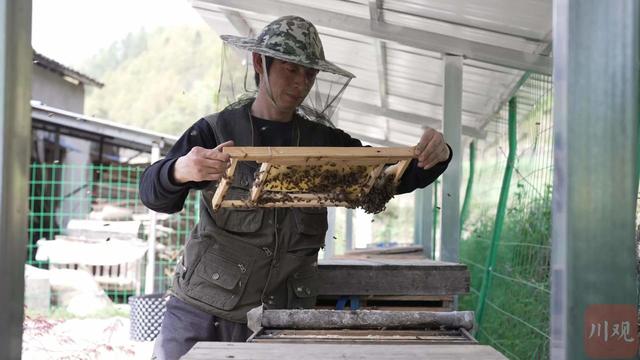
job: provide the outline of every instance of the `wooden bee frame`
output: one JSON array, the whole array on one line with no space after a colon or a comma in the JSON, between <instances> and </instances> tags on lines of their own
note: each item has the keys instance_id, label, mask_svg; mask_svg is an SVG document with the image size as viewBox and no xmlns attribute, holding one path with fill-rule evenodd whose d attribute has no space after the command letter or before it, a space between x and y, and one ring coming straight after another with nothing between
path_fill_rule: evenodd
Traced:
<instances>
[{"instance_id":1,"label":"wooden bee frame","mask_svg":"<svg viewBox=\"0 0 640 360\"><path fill-rule=\"evenodd\" d=\"M348 199L354 199L367 194L378 181L382 181L384 177L393 177L394 185L398 183L414 154L415 147L390 148L384 147L227 147L222 151L230 155L231 163L224 178L220 182L212 200L213 210L223 207L309 207L350 206ZM227 200L225 197L233 179L237 166L240 161L254 161L261 164L247 199ZM343 184L339 183L342 178L351 180ZM336 196L336 191L341 191L341 196Z\"/></svg>"}]
</instances>

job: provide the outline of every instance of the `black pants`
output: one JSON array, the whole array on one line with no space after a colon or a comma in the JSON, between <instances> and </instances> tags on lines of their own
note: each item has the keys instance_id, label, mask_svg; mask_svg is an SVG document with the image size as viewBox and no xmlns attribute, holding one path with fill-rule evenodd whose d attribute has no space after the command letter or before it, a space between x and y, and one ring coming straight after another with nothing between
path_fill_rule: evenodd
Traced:
<instances>
[{"instance_id":1,"label":"black pants","mask_svg":"<svg viewBox=\"0 0 640 360\"><path fill-rule=\"evenodd\" d=\"M159 334L155 341L152 359L163 360L176 360L185 354L199 341L244 342L252 334L246 325L225 320L200 310L171 295L167 302L166 309Z\"/></svg>"}]
</instances>

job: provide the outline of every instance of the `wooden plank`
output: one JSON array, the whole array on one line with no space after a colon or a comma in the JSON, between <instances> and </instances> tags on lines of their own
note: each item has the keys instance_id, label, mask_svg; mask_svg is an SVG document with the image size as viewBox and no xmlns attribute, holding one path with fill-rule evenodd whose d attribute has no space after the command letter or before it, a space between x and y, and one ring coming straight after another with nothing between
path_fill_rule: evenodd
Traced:
<instances>
[{"instance_id":1,"label":"wooden plank","mask_svg":"<svg viewBox=\"0 0 640 360\"><path fill-rule=\"evenodd\" d=\"M212 206L213 210L217 210L220 206L229 187L232 182L238 162L236 159L232 159L229 167L226 173L226 177L220 180L220 182L212 199Z\"/></svg>"},{"instance_id":2,"label":"wooden plank","mask_svg":"<svg viewBox=\"0 0 640 360\"><path fill-rule=\"evenodd\" d=\"M379 178L381 173L383 172L385 164L380 164L380 165L370 172L368 181L363 190L363 194L365 194L369 193Z\"/></svg>"},{"instance_id":3,"label":"wooden plank","mask_svg":"<svg viewBox=\"0 0 640 360\"><path fill-rule=\"evenodd\" d=\"M369 310L392 311L421 311L444 312L448 312L453 311L452 305L444 307L442 306L438 307L424 306L426 307L408 306L369 306L360 304L360 309ZM314 306L314 309L330 310L334 310L336 308L335 305L330 305L322 304Z\"/></svg>"},{"instance_id":4,"label":"wooden plank","mask_svg":"<svg viewBox=\"0 0 640 360\"><path fill-rule=\"evenodd\" d=\"M469 293L469 273L466 265L429 260L361 259L332 259L319 262L319 295L457 295Z\"/></svg>"},{"instance_id":5,"label":"wooden plank","mask_svg":"<svg viewBox=\"0 0 640 360\"><path fill-rule=\"evenodd\" d=\"M229 154L233 158L248 161L269 162L275 159L281 159L286 158L290 159L301 158L321 158L344 159L363 157L364 158L384 158L400 160L414 157L414 147L306 147L225 147L222 152Z\"/></svg>"},{"instance_id":6,"label":"wooden plank","mask_svg":"<svg viewBox=\"0 0 640 360\"><path fill-rule=\"evenodd\" d=\"M188 360L218 359L251 360L298 360L302 359L311 360L369 360L373 359L382 360L413 360L417 359L446 360L504 360L508 359L491 347L483 345L441 345L437 344L421 345L371 344L306 344L284 343L238 343L216 342L199 342L181 359Z\"/></svg>"},{"instance_id":7,"label":"wooden plank","mask_svg":"<svg viewBox=\"0 0 640 360\"><path fill-rule=\"evenodd\" d=\"M283 330L277 329L264 329L252 339L252 342L279 341L277 340L292 342L340 342L344 343L367 342L388 342L414 344L426 342L433 343L462 343L473 344L478 342L472 337L467 336L469 332L458 330L357 330L349 329L327 330L305 330L287 329Z\"/></svg>"},{"instance_id":8,"label":"wooden plank","mask_svg":"<svg viewBox=\"0 0 640 360\"><path fill-rule=\"evenodd\" d=\"M311 330L299 329L264 329L264 335L279 336L341 336L339 337L351 336L355 337L360 336L400 336L415 337L419 336L426 337L444 337L453 338L462 336L462 333L458 330L373 330L351 329L315 329Z\"/></svg>"},{"instance_id":9,"label":"wooden plank","mask_svg":"<svg viewBox=\"0 0 640 360\"><path fill-rule=\"evenodd\" d=\"M417 301L430 302L438 302L453 301L454 295L411 295L407 296L403 295L368 295L366 296L360 296L360 301L373 301L371 300L379 301L409 301L413 302ZM326 300L337 300L340 296L320 296L319 299Z\"/></svg>"},{"instance_id":10,"label":"wooden plank","mask_svg":"<svg viewBox=\"0 0 640 360\"><path fill-rule=\"evenodd\" d=\"M258 179L254 183L250 195L250 202L255 204L260 196L263 188L264 188L264 182L268 175L272 165L269 163L263 163L259 171Z\"/></svg>"},{"instance_id":11,"label":"wooden plank","mask_svg":"<svg viewBox=\"0 0 640 360\"><path fill-rule=\"evenodd\" d=\"M364 298L364 300L374 300L397 301L453 301L454 296L450 295L444 295L436 296L430 295L408 296L384 296L369 295Z\"/></svg>"},{"instance_id":12,"label":"wooden plank","mask_svg":"<svg viewBox=\"0 0 640 360\"><path fill-rule=\"evenodd\" d=\"M415 296L400 296L368 295L366 296L359 296L359 309L370 310L397 311L435 311L440 312L449 311L453 311L453 296L449 295L431 296L427 295ZM336 309L337 303L340 297L336 295L319 295L314 309Z\"/></svg>"},{"instance_id":13,"label":"wooden plank","mask_svg":"<svg viewBox=\"0 0 640 360\"><path fill-rule=\"evenodd\" d=\"M400 259L373 258L369 259L324 259L320 261L320 265L328 267L353 268L365 268L369 267L384 268L399 268L404 269L411 268L432 270L435 269L451 269L466 270L468 267L464 264L426 259Z\"/></svg>"},{"instance_id":14,"label":"wooden plank","mask_svg":"<svg viewBox=\"0 0 640 360\"><path fill-rule=\"evenodd\" d=\"M306 208L311 207L340 206L345 207L351 206L345 202L335 202L328 200L324 200L313 198L313 194L290 194L294 199L293 201L281 202L268 202L260 204L260 207L265 207L270 208L275 207L279 208L284 207L294 207L298 208L302 207ZM250 203L246 200L225 200L221 203L221 207L242 208L251 207L255 206Z\"/></svg>"},{"instance_id":15,"label":"wooden plank","mask_svg":"<svg viewBox=\"0 0 640 360\"><path fill-rule=\"evenodd\" d=\"M388 174L393 175L394 179L394 183L398 184L402 176L410 163L410 159L406 160L402 160L395 164L385 169L385 174Z\"/></svg>"},{"instance_id":16,"label":"wooden plank","mask_svg":"<svg viewBox=\"0 0 640 360\"><path fill-rule=\"evenodd\" d=\"M452 311L452 307L424 307L412 306L414 307L406 306L372 306L367 308L372 310L389 311L394 311L398 312L403 311L422 311L443 312L448 312Z\"/></svg>"},{"instance_id":17,"label":"wooden plank","mask_svg":"<svg viewBox=\"0 0 640 360\"><path fill-rule=\"evenodd\" d=\"M364 259L376 258L389 259L418 259L416 260L424 259L423 248L422 246L401 246L403 247L398 247L378 249L359 249L346 252L345 254L336 256L335 258L344 259L355 259L359 258Z\"/></svg>"},{"instance_id":18,"label":"wooden plank","mask_svg":"<svg viewBox=\"0 0 640 360\"><path fill-rule=\"evenodd\" d=\"M286 157L282 158L274 158L267 162L276 165L281 165L314 166L325 165L333 163L337 165L342 165L355 166L362 165L366 166L371 165L377 165L382 163L387 164L395 164L402 160L395 157L378 157L346 158L324 157L301 157L297 158Z\"/></svg>"}]
</instances>

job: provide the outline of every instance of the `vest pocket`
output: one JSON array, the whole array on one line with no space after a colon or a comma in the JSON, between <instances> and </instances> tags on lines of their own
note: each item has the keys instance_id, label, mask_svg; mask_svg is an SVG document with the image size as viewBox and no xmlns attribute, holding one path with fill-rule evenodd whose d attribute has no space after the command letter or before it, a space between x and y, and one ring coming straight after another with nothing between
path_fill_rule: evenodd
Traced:
<instances>
[{"instance_id":1,"label":"vest pocket","mask_svg":"<svg viewBox=\"0 0 640 360\"><path fill-rule=\"evenodd\" d=\"M217 226L228 231L238 233L251 233L256 232L261 228L264 215L264 209L236 209L220 208L213 214L213 218Z\"/></svg>"},{"instance_id":2,"label":"vest pocket","mask_svg":"<svg viewBox=\"0 0 640 360\"><path fill-rule=\"evenodd\" d=\"M312 255L310 250L324 247L324 238L328 228L327 213L326 208L297 208L292 210L298 236L293 240L288 249L290 253L304 255Z\"/></svg>"},{"instance_id":3,"label":"vest pocket","mask_svg":"<svg viewBox=\"0 0 640 360\"><path fill-rule=\"evenodd\" d=\"M305 309L314 308L317 298L318 281L319 281L317 268L314 268L314 270L302 273L303 272L297 272L288 278L287 283L288 291L287 308L292 309Z\"/></svg>"},{"instance_id":4,"label":"vest pocket","mask_svg":"<svg viewBox=\"0 0 640 360\"><path fill-rule=\"evenodd\" d=\"M206 252L195 269L187 290L188 295L212 306L224 310L232 310L236 305L244 292L251 268L252 262L248 260L241 260L231 256L210 252Z\"/></svg>"}]
</instances>

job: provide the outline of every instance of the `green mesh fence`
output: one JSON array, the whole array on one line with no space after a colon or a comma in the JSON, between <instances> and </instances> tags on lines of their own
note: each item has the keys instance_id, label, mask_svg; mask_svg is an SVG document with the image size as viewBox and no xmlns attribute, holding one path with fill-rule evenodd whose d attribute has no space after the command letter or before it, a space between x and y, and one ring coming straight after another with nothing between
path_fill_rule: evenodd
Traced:
<instances>
[{"instance_id":1,"label":"green mesh fence","mask_svg":"<svg viewBox=\"0 0 640 360\"><path fill-rule=\"evenodd\" d=\"M138 195L138 183L144 167L124 165L85 165L32 163L30 167L29 221L29 242L27 250L27 264L42 268L82 270L89 272L114 302L126 303L129 296L144 293L146 258L144 250L150 226L149 210L140 202ZM155 292L164 292L170 285L172 272L186 236L196 222L199 209L197 194L193 194L188 197L182 212L170 215L158 214L155 277ZM38 249L37 241L42 239L69 241L68 245L61 245L59 251L76 251L75 244L79 243L89 245L102 243L109 247L112 232L114 239L125 241L124 250L129 245L140 254L136 259L116 264L100 265L106 262L119 262L117 257L95 254L89 250L87 257L72 261L61 262L50 258L48 262L35 260ZM134 225L134 231L122 231L130 228ZM57 298L54 292L52 298Z\"/></svg>"},{"instance_id":2,"label":"green mesh fence","mask_svg":"<svg viewBox=\"0 0 640 360\"><path fill-rule=\"evenodd\" d=\"M494 347L511 359L545 359L549 357L549 330L551 206L551 195L553 172L553 156L552 81L549 76L531 74L515 94L517 101L517 151L503 228L498 244L495 264L489 274L491 281L484 300L484 313L476 335L479 340ZM508 107L506 103L487 127L488 138L477 143L474 189L470 202L468 219L464 226L461 247L461 260L468 265L471 275L471 294L460 298L460 309L477 311L486 268L486 263L495 225L497 205L508 152Z\"/></svg>"}]
</instances>

